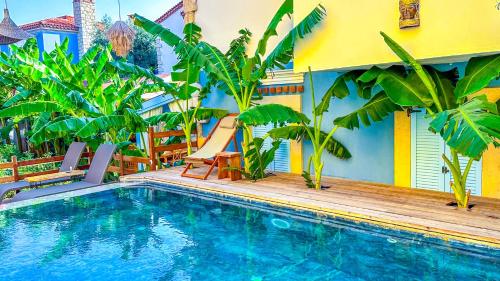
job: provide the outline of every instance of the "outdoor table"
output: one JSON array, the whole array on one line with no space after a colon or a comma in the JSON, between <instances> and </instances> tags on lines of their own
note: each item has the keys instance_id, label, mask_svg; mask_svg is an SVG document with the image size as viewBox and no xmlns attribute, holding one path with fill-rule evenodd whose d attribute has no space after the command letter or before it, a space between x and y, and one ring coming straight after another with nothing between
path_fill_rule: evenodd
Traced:
<instances>
[{"instance_id":1,"label":"outdoor table","mask_svg":"<svg viewBox=\"0 0 500 281\"><path fill-rule=\"evenodd\" d=\"M85 171L81 170L73 170L71 171L65 172L61 172L49 174L30 177L25 178L24 180L31 184L29 185L32 186L36 186L45 181L55 180L60 179L68 178L71 180L82 177L85 175Z\"/></svg>"},{"instance_id":2,"label":"outdoor table","mask_svg":"<svg viewBox=\"0 0 500 281\"><path fill-rule=\"evenodd\" d=\"M238 152L222 152L217 154L218 160L218 179L223 179L229 177L231 181L241 180L241 154Z\"/></svg>"}]
</instances>

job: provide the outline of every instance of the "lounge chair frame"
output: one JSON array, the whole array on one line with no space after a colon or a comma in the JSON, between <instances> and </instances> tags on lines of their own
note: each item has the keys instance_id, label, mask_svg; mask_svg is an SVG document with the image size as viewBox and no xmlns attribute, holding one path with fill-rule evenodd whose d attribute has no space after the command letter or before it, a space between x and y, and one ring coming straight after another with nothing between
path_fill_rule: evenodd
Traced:
<instances>
[{"instance_id":1,"label":"lounge chair frame","mask_svg":"<svg viewBox=\"0 0 500 281\"><path fill-rule=\"evenodd\" d=\"M219 158L217 155L213 160L207 159L202 160L204 165L209 165L208 171L203 175L189 174L188 171L194 166L194 162L189 162L181 174L182 177L186 177L196 179L206 180L212 172L215 167L218 163ZM238 131L237 128L224 146L223 150L227 149L232 140L234 142L235 150L238 153L238 144L236 138L236 132ZM215 131L219 126L222 120L223 119L219 119L215 126L211 130L204 143L200 148L201 149L209 142L212 136ZM230 114L227 116L236 116L239 114ZM187 163L190 160L186 160Z\"/></svg>"},{"instance_id":2,"label":"lounge chair frame","mask_svg":"<svg viewBox=\"0 0 500 281\"><path fill-rule=\"evenodd\" d=\"M67 184L40 189L37 189L19 193L10 200L8 203L15 202L47 196L61 193L94 187L102 184L109 165L117 148L115 144L101 144L97 150L94 156L88 172L84 179L79 182L75 182Z\"/></svg>"},{"instance_id":3,"label":"lounge chair frame","mask_svg":"<svg viewBox=\"0 0 500 281\"><path fill-rule=\"evenodd\" d=\"M78 168L79 163L83 153L87 145L83 142L72 142L67 151L64 157L60 167L58 171L61 172L68 171L72 168ZM4 184L0 184L0 204L3 200L3 197L9 192L14 191L17 193L24 189L37 187L23 180ZM60 178L62 179L49 180L41 182L41 185L53 184L56 183L70 180L70 178ZM17 166L13 169L15 174L17 174ZM29 162L35 163L40 160L33 160ZM16 176L14 176L14 180L16 180ZM17 164L17 159L15 163Z\"/></svg>"}]
</instances>

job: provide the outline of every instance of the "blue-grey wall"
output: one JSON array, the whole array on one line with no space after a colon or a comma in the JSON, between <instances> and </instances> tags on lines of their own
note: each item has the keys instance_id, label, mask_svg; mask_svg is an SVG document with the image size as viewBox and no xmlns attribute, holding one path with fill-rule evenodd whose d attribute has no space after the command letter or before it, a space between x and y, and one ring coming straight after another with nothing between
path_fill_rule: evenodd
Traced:
<instances>
[{"instance_id":1,"label":"blue-grey wall","mask_svg":"<svg viewBox=\"0 0 500 281\"><path fill-rule=\"evenodd\" d=\"M360 130L352 131L340 128L334 136L349 149L353 156L350 160L340 160L324 152L325 167L323 175L393 184L394 167L394 119L391 115L384 121ZM325 113L323 131L329 131L333 126L333 120L337 117L352 112L367 101L357 97L353 88L354 94L343 100L333 101L329 113ZM216 107L228 109L231 113L239 111L232 97L218 91L213 91L203 103L204 107ZM339 72L328 71L313 73L313 80L315 85L317 102L318 102L338 76ZM312 104L309 77L306 73L305 78L305 91L302 96L303 112L311 118ZM304 141L303 167L307 166L307 161L312 151L312 146L310 142ZM203 131L206 136L216 121L212 120L209 124L205 125Z\"/></svg>"},{"instance_id":2,"label":"blue-grey wall","mask_svg":"<svg viewBox=\"0 0 500 281\"><path fill-rule=\"evenodd\" d=\"M229 111L229 113L238 113L239 111L236 103L232 97L227 95L221 91L214 89L202 103L202 107L214 108L218 108L225 109ZM213 119L208 123L203 126L203 136L207 137L211 130L215 125L217 120ZM238 144L241 144L243 137L240 131L236 136ZM232 142L228 148L229 151L235 151L234 146ZM242 151L240 145L237 151ZM202 85L204 82L202 78Z\"/></svg>"},{"instance_id":3,"label":"blue-grey wall","mask_svg":"<svg viewBox=\"0 0 500 281\"><path fill-rule=\"evenodd\" d=\"M43 34L55 34L60 36L60 43L62 43L67 37L69 41L68 52L68 53L73 54L73 63L77 63L79 60L78 36L77 33L60 31L59 31L55 31L43 30L45 31L40 31L36 33L36 37L39 49L40 49L40 59L42 59L42 55L43 51L45 51L44 45Z\"/></svg>"},{"instance_id":4,"label":"blue-grey wall","mask_svg":"<svg viewBox=\"0 0 500 281\"><path fill-rule=\"evenodd\" d=\"M69 40L69 44L68 48L69 48L68 52L74 55L73 61L74 63L78 62L80 58L79 57L78 37L78 34L76 33L67 33L61 32L63 33L60 33L61 38L61 42L63 42L67 37Z\"/></svg>"},{"instance_id":5,"label":"blue-grey wall","mask_svg":"<svg viewBox=\"0 0 500 281\"><path fill-rule=\"evenodd\" d=\"M61 44L67 37L69 40L69 47L68 53L73 54L73 63L77 63L79 61L79 57L78 38L77 33L73 32L55 31L44 30L42 31L37 31L34 35L35 39L37 40L37 44L40 51L40 61L42 58L42 54L44 50L45 52L44 45L43 34L55 34L60 36L60 40ZM10 50L8 45L0 45L0 51L10 54Z\"/></svg>"},{"instance_id":6,"label":"blue-grey wall","mask_svg":"<svg viewBox=\"0 0 500 281\"><path fill-rule=\"evenodd\" d=\"M9 45L0 45L0 51L2 52L6 52L4 53L10 54L10 50L8 46Z\"/></svg>"},{"instance_id":7,"label":"blue-grey wall","mask_svg":"<svg viewBox=\"0 0 500 281\"><path fill-rule=\"evenodd\" d=\"M373 124L372 126L353 131L342 128L339 128L334 137L345 145L352 154L352 158L348 160L341 160L325 152L323 156L325 163L323 171L324 175L358 180L362 180L392 184L394 172L394 120L392 115L382 122ZM333 120L338 117L350 113L363 105L367 101L357 97L353 84L351 86L352 95L342 100L333 100L331 104L329 112L324 114L323 125L323 130L329 132L333 127ZM316 102L318 103L322 97L338 76L339 72L328 71L313 73L313 81L315 88ZM303 104L303 112L312 119L312 99L309 75L305 74L305 91L302 98ZM308 159L313 150L310 142L306 141L304 147L303 165L306 167Z\"/></svg>"}]
</instances>

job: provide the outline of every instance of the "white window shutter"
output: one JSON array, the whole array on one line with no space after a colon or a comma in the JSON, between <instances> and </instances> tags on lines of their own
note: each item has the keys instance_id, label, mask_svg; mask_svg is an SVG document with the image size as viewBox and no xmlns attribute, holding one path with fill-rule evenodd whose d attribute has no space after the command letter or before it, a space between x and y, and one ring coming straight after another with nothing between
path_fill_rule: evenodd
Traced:
<instances>
[{"instance_id":1,"label":"white window shutter","mask_svg":"<svg viewBox=\"0 0 500 281\"><path fill-rule=\"evenodd\" d=\"M267 168L271 171L282 172L290 172L290 157L289 159L290 151L290 144L288 140L284 140L280 145L279 149L276 151L274 161L270 163ZM263 137L266 133L275 127L271 124L267 124L269 125L263 126L253 127L253 137ZM262 150L269 150L272 145L272 139L268 138L265 140Z\"/></svg>"},{"instance_id":2,"label":"white window shutter","mask_svg":"<svg viewBox=\"0 0 500 281\"><path fill-rule=\"evenodd\" d=\"M445 164L441 154L446 153L447 157L451 159L450 153L444 141L440 136L429 131L429 120L425 118L425 112L423 109L419 112L413 113L412 120L412 187L441 191L452 192L450 182L453 178L450 172L443 174L442 168L446 165ZM469 173L466 186L466 189L471 190L471 195L481 195L482 161L474 161ZM462 171L464 170L468 161L467 157L459 157Z\"/></svg>"},{"instance_id":3,"label":"white window shutter","mask_svg":"<svg viewBox=\"0 0 500 281\"><path fill-rule=\"evenodd\" d=\"M444 146L443 141L440 136L433 133L428 130L429 126L429 121L425 117L425 112L422 108L419 112L413 113L412 120L412 187L440 191L445 191L444 183L445 181L445 177L441 170L444 164L442 157L444 151Z\"/></svg>"},{"instance_id":4,"label":"white window shutter","mask_svg":"<svg viewBox=\"0 0 500 281\"><path fill-rule=\"evenodd\" d=\"M290 142L287 140L283 140L275 154L274 165L274 171L281 172L285 172L289 173L290 171Z\"/></svg>"}]
</instances>

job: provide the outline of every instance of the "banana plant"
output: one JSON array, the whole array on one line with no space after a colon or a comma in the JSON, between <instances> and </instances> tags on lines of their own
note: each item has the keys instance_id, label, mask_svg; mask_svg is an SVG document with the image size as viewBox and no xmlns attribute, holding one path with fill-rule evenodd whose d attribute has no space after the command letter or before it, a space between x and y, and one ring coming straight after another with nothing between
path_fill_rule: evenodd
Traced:
<instances>
[{"instance_id":1,"label":"banana plant","mask_svg":"<svg viewBox=\"0 0 500 281\"><path fill-rule=\"evenodd\" d=\"M301 21L278 43L274 49L268 52L268 42L271 37L278 35L277 28L284 17L293 15L293 0L285 0L271 20L259 41L255 54L248 54L248 45L253 34L247 29L240 30L238 37L231 42L227 52L223 52L207 42L201 41L194 46L186 43L181 38L162 26L137 15L133 16L134 24L162 40L168 45L172 47L178 56L187 57L195 65L201 68L208 76L208 87L213 86L234 98L240 113L244 112L254 105L254 100L260 98L257 90L261 80L267 77L267 72L276 68L283 68L293 59L293 52L296 41L311 33L314 27L320 23L325 15L325 9L320 5L315 8ZM242 147L244 154L249 150L252 139L251 131L244 129ZM250 166L249 159L245 156L245 170Z\"/></svg>"},{"instance_id":2,"label":"banana plant","mask_svg":"<svg viewBox=\"0 0 500 281\"><path fill-rule=\"evenodd\" d=\"M144 76L125 68L120 68L121 64L111 56L110 47L105 48L98 46L90 49L82 58L79 63L72 63L72 55L68 55L68 40L49 53L43 52L43 61L39 60L38 50L29 52L13 46L13 57L8 59L0 58L0 66L14 70L17 77L21 77L20 81L28 80L38 90L28 94L17 86L16 94L4 103L4 108L0 110L0 118L10 118L16 120L23 120L30 118L34 121L29 136L29 143L37 145L50 141L57 145L57 139L81 138L96 146L99 142L109 141L120 143L128 140L131 134L140 131L145 131L147 124L145 120L137 114L136 110L141 108L141 95L149 87L143 83ZM127 80L121 79L126 76Z\"/></svg>"},{"instance_id":3,"label":"banana plant","mask_svg":"<svg viewBox=\"0 0 500 281\"><path fill-rule=\"evenodd\" d=\"M295 111L288 107L276 104L260 105L253 107L239 115L238 120L246 126L258 126L273 123L282 125L286 123L286 126L280 126L269 131L266 136L273 138L275 140L287 139L296 140L306 139L310 141L313 147L313 151L308 160L306 168L302 174L309 188L314 188L318 190L322 188L321 179L324 165L323 156L323 152L326 151L338 158L345 160L352 157L348 149L340 142L333 137L339 126L335 126L327 132L322 131L324 114L328 112L331 103L334 98L342 99L348 95L349 91L347 86L348 76L352 76L354 73L348 73L339 77L331 86L323 96L321 101L317 104L312 72L309 67L309 76L311 87L312 103L313 109L311 113L313 117L312 121L303 114ZM311 175L311 167L314 171L314 181Z\"/></svg>"},{"instance_id":4,"label":"banana plant","mask_svg":"<svg viewBox=\"0 0 500 281\"><path fill-rule=\"evenodd\" d=\"M184 131L184 135L187 145L187 151L188 155L192 155L192 132L195 126L198 121L213 118L221 118L227 115L227 111L214 108L206 108L202 107L202 101L206 98L210 88L208 87L200 87L199 83L202 64L197 63L196 56L189 55L196 51L197 46L201 37L201 28L194 23L186 24L183 30L184 38L181 38L160 29L161 38L168 41L174 38L177 46L176 51L178 54L178 61L174 67L174 72L171 73L172 83L167 83L162 80L157 78L151 73L146 73L145 70L138 70L139 68L134 66L137 70L136 72L141 74L152 83L150 85L157 88L165 94L170 94L173 99L173 103L177 106L179 112L168 112L161 115L149 118L148 122L153 125L162 122L166 123L167 128L174 129L179 127ZM195 97L197 99L195 103L192 102Z\"/></svg>"},{"instance_id":5,"label":"banana plant","mask_svg":"<svg viewBox=\"0 0 500 281\"><path fill-rule=\"evenodd\" d=\"M250 144L250 149L246 152L246 156L249 160L250 166L248 167L248 171L241 171L245 178L255 181L265 178L269 174L265 172L267 168L271 163L274 159L276 151L278 150L282 142L281 140L274 140L271 144L269 149L264 149L265 139L263 138L255 137Z\"/></svg>"},{"instance_id":6,"label":"banana plant","mask_svg":"<svg viewBox=\"0 0 500 281\"><path fill-rule=\"evenodd\" d=\"M1 89L0 96L0 108L5 108L40 91L40 85L32 82L29 78L21 74L19 70L19 64L16 63L15 54L20 53L26 53L38 57L39 53L36 41L32 40L28 40L21 46L11 46L11 57L5 53L0 53L0 85ZM19 151L22 151L22 147L20 125L19 123L30 124L29 120L16 119L10 118L0 118L0 123L3 133L0 137L1 142L10 143L10 133L13 129L17 138L17 146Z\"/></svg>"},{"instance_id":7,"label":"banana plant","mask_svg":"<svg viewBox=\"0 0 500 281\"><path fill-rule=\"evenodd\" d=\"M213 118L220 119L224 117L228 114L228 111L224 109L206 108L201 107L201 100L199 100L195 106L186 110L186 108L178 112L167 112L154 116L150 117L145 120L148 124L153 125L163 124L167 130L174 130L180 127L184 133L184 138L187 145L187 151L189 156L192 152L192 131L197 121L206 120Z\"/></svg>"},{"instance_id":8,"label":"banana plant","mask_svg":"<svg viewBox=\"0 0 500 281\"><path fill-rule=\"evenodd\" d=\"M383 32L381 34L389 47L410 69L395 67L384 69L375 67L365 72L356 79L359 85L368 85L374 95L364 106L345 116L336 119L335 124L349 129L360 128L360 122L367 127L373 122L381 121L395 111L416 107L425 109L430 120L429 130L441 136L450 149L451 159L444 153L442 157L453 175L453 179L450 183L459 208L468 208L470 191L466 190L467 177L473 162L480 159L491 143L498 148L500 136L500 118L497 105L488 101L485 95L477 95L478 92L486 87L500 75L500 54L471 58L466 67L464 76L460 78L456 68L449 71L440 71L433 67L422 65L415 59L401 46ZM459 155L469 158L465 167L461 170Z\"/></svg>"}]
</instances>

